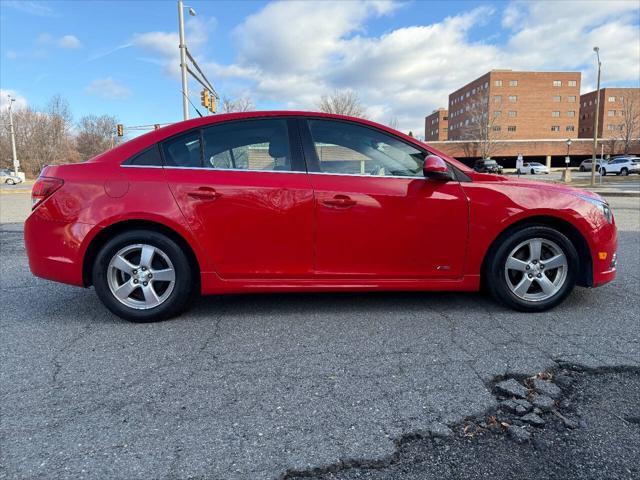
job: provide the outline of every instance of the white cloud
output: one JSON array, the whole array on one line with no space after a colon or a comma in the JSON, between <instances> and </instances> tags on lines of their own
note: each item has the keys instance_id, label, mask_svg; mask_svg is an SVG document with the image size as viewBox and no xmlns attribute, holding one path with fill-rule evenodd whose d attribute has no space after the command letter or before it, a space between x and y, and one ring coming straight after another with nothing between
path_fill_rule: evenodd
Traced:
<instances>
[{"instance_id":1,"label":"white cloud","mask_svg":"<svg viewBox=\"0 0 640 480\"><path fill-rule=\"evenodd\" d=\"M53 37L50 33L40 33L36 39L36 44L41 45L52 45L60 48L69 49L77 49L82 47L80 40L76 36L68 34L58 38Z\"/></svg>"},{"instance_id":2,"label":"white cloud","mask_svg":"<svg viewBox=\"0 0 640 480\"><path fill-rule=\"evenodd\" d=\"M9 89L0 89L0 111L3 111L7 109L9 104L9 97L15 99L13 104L13 108L17 110L18 109L24 108L28 105L26 98L16 91Z\"/></svg>"},{"instance_id":3,"label":"white cloud","mask_svg":"<svg viewBox=\"0 0 640 480\"><path fill-rule=\"evenodd\" d=\"M384 122L396 116L401 129L422 132L424 116L437 107L446 106L449 93L494 68L508 68L522 70L574 70L583 72L583 92L594 86L595 60L592 47L598 44L602 55L604 84L637 85L640 74L640 36L637 23L640 10L636 2L612 1L554 2L551 15L548 2L515 1L504 5L501 11L481 7L426 25L410 25L387 31L380 35L369 35L366 29L368 21L382 15L391 15L398 6L387 2L350 1L346 2L283 2L269 3L234 29L233 36L237 49L235 61L226 65L196 57L215 82L220 82L222 90L250 91L256 102L288 108L314 109L321 94L340 88L357 90L372 119ZM150 32L136 36L134 42L140 47L159 55L168 71L177 76L179 63L176 32ZM489 23L495 26L492 37L477 41L475 28ZM206 44L208 29L201 23L195 30L196 45ZM190 49L193 41L190 33L187 37ZM404 8L420 8L420 5L405 5Z\"/></svg>"},{"instance_id":4,"label":"white cloud","mask_svg":"<svg viewBox=\"0 0 640 480\"><path fill-rule=\"evenodd\" d=\"M120 100L128 98L132 95L131 90L121 83L115 80L111 77L105 77L93 81L85 88L85 92L89 94L112 100Z\"/></svg>"},{"instance_id":5,"label":"white cloud","mask_svg":"<svg viewBox=\"0 0 640 480\"><path fill-rule=\"evenodd\" d=\"M137 47L152 53L160 57L160 61L164 68L165 73L178 77L180 69L179 50L179 38L177 32L171 32L151 31L153 32L140 33L134 35L131 43ZM215 28L216 22L215 18L206 19L189 17L185 23L185 34L189 51L194 55L198 53L201 48L205 46L211 31Z\"/></svg>"},{"instance_id":6,"label":"white cloud","mask_svg":"<svg viewBox=\"0 0 640 480\"><path fill-rule=\"evenodd\" d=\"M82 47L81 43L78 38L73 35L65 35L59 39L58 38L57 45L61 48L72 49L76 49Z\"/></svg>"}]
</instances>

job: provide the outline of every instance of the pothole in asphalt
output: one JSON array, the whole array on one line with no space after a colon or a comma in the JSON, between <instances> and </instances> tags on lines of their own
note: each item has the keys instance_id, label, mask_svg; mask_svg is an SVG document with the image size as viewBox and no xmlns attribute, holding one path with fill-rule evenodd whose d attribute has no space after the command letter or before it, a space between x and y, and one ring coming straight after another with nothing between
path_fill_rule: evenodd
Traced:
<instances>
[{"instance_id":1,"label":"pothole in asphalt","mask_svg":"<svg viewBox=\"0 0 640 480\"><path fill-rule=\"evenodd\" d=\"M590 370L566 367L529 377L498 378L488 386L498 402L497 408L452 426L439 425L430 431L406 435L397 440L395 455L377 460L351 459L331 465L303 471L289 471L282 478L286 480L313 478L326 480L375 479L397 479L422 480L448 478L485 478L510 479L514 478L615 479L640 478L640 387L640 368Z\"/></svg>"}]
</instances>

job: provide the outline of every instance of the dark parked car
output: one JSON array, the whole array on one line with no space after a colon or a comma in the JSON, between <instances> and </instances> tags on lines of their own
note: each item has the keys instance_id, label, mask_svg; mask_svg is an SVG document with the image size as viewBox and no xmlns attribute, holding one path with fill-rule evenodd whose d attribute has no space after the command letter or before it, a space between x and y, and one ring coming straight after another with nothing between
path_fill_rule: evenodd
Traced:
<instances>
[{"instance_id":1,"label":"dark parked car","mask_svg":"<svg viewBox=\"0 0 640 480\"><path fill-rule=\"evenodd\" d=\"M502 174L504 168L495 161L496 160L490 159L483 159L475 161L474 170L480 173L485 173Z\"/></svg>"}]
</instances>

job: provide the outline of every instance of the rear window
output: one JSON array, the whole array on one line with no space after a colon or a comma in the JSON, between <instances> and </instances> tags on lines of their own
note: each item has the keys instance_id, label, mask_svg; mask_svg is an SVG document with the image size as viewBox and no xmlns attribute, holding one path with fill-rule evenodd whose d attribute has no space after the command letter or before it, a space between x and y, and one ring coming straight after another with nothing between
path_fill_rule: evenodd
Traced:
<instances>
[{"instance_id":1,"label":"rear window","mask_svg":"<svg viewBox=\"0 0 640 480\"><path fill-rule=\"evenodd\" d=\"M162 162L158 146L155 145L134 156L129 159L124 163L125 165L144 166L162 166Z\"/></svg>"}]
</instances>

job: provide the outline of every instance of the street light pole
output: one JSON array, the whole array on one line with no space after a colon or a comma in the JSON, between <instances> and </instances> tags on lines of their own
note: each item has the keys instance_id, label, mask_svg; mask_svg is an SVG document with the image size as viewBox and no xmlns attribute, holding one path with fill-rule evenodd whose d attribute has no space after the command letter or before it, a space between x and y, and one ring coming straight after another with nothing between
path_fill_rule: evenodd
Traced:
<instances>
[{"instance_id":1,"label":"street light pole","mask_svg":"<svg viewBox=\"0 0 640 480\"><path fill-rule=\"evenodd\" d=\"M8 110L9 114L9 122L12 152L14 171L14 173L17 177L19 169L19 162L17 158L16 146L15 137L15 131L12 116L12 103L16 100L9 95L8 94L9 102Z\"/></svg>"},{"instance_id":2,"label":"street light pole","mask_svg":"<svg viewBox=\"0 0 640 480\"><path fill-rule=\"evenodd\" d=\"M599 56L599 47L595 46L593 49L597 56L598 67L597 82L596 107L596 111L594 123L594 133L592 159L591 179L590 184L591 186L595 186L596 158L597 151L598 129L599 118L600 98L600 89L601 67L601 62Z\"/></svg>"},{"instance_id":3,"label":"street light pole","mask_svg":"<svg viewBox=\"0 0 640 480\"><path fill-rule=\"evenodd\" d=\"M187 66L186 59L186 48L184 30L184 8L182 0L178 0L179 38L180 61L182 88L182 98L183 114L184 120L189 120L188 88Z\"/></svg>"}]
</instances>

